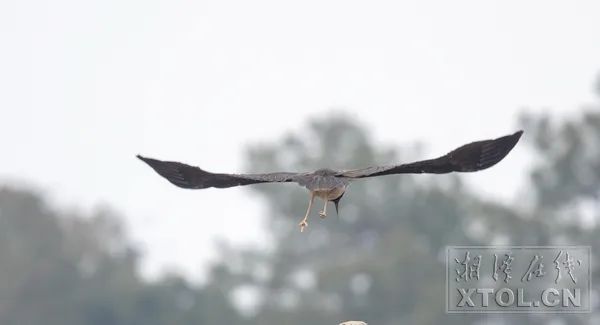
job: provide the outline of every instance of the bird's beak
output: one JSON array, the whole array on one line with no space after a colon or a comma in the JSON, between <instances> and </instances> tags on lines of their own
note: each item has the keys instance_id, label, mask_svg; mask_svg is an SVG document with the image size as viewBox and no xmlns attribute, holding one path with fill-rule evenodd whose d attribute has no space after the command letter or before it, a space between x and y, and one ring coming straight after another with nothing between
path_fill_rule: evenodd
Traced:
<instances>
[{"instance_id":1,"label":"bird's beak","mask_svg":"<svg viewBox=\"0 0 600 325\"><path fill-rule=\"evenodd\" d=\"M345 193L341 193L343 194L341 195L336 199L332 200L333 204L334 203L336 211L336 213L339 217L339 206L338 208L339 202Z\"/></svg>"}]
</instances>

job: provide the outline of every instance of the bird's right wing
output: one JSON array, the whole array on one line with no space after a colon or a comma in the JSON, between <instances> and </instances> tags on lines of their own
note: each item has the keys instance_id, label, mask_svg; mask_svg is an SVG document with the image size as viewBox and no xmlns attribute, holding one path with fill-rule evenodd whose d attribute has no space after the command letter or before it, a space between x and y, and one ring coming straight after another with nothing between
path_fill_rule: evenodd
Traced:
<instances>
[{"instance_id":1,"label":"bird's right wing","mask_svg":"<svg viewBox=\"0 0 600 325\"><path fill-rule=\"evenodd\" d=\"M214 173L208 172L197 167L191 166L180 162L166 161L143 157L139 155L137 157L146 163L151 167L160 175L176 186L189 189L202 189L211 187L220 188L225 188L259 183L280 182L290 182L294 180L294 176L299 175L295 173L282 172L278 173L250 174L234 174Z\"/></svg>"},{"instance_id":2,"label":"bird's right wing","mask_svg":"<svg viewBox=\"0 0 600 325\"><path fill-rule=\"evenodd\" d=\"M359 169L344 171L340 172L337 177L360 178L395 174L418 173L429 173L440 174L454 172L472 172L482 170L491 167L500 161L509 153L519 140L524 131L519 131L512 134L490 140L477 141L462 146L438 158L397 165L383 166L375 166Z\"/></svg>"}]
</instances>

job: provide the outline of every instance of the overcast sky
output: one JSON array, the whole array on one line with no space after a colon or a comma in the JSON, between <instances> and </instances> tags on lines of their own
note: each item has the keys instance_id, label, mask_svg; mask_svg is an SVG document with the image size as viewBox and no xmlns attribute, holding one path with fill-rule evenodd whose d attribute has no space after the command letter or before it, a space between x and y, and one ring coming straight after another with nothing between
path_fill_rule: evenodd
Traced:
<instances>
[{"instance_id":1,"label":"overcast sky","mask_svg":"<svg viewBox=\"0 0 600 325\"><path fill-rule=\"evenodd\" d=\"M428 145L427 153L440 154L464 142L498 136L516 130L515 115L523 108L548 109L562 116L593 100L592 85L600 68L600 1L320 1L159 1L3 0L0 4L0 182L26 183L46 192L57 206L88 211L106 202L125 215L131 235L145 252L145 273L152 274L168 269L199 277L207 260L214 257L214 238L223 237L242 244L260 243L263 236L261 201L247 189L185 191L172 186L134 158L136 154L191 163L212 171L241 171L244 145L275 139L288 132L300 130L309 117L325 115L333 108L343 108L369 128L378 144L400 146L419 140ZM521 180L527 150L517 147L514 157L487 171L465 177L490 197L511 200Z\"/></svg>"}]
</instances>

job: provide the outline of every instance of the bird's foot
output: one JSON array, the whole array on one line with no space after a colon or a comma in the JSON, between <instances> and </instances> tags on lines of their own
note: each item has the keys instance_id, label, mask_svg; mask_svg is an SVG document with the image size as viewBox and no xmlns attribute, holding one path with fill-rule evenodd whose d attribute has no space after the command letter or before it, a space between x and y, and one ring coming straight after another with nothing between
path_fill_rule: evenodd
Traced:
<instances>
[{"instance_id":1,"label":"bird's foot","mask_svg":"<svg viewBox=\"0 0 600 325\"><path fill-rule=\"evenodd\" d=\"M306 220L302 220L299 224L300 228L300 231L303 232L305 227L309 226L308 225L307 221Z\"/></svg>"},{"instance_id":2,"label":"bird's foot","mask_svg":"<svg viewBox=\"0 0 600 325\"><path fill-rule=\"evenodd\" d=\"M319 214L319 215L323 220L327 215L325 211L324 211L320 211Z\"/></svg>"}]
</instances>

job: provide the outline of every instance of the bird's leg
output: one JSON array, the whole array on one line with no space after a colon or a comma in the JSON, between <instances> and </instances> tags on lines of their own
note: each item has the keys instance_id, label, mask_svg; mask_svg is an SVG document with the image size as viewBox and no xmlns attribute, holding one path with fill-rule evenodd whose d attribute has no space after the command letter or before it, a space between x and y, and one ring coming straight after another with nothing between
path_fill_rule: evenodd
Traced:
<instances>
[{"instance_id":1,"label":"bird's leg","mask_svg":"<svg viewBox=\"0 0 600 325\"><path fill-rule=\"evenodd\" d=\"M328 200L325 199L324 202L324 206L323 210L319 212L320 217L323 219L327 216L326 211Z\"/></svg>"},{"instance_id":2,"label":"bird's leg","mask_svg":"<svg viewBox=\"0 0 600 325\"><path fill-rule=\"evenodd\" d=\"M304 228L308 226L307 219L308 217L311 209L314 198L314 194L315 193L311 192L308 207L306 213L304 217L299 224L300 228L300 231L303 232Z\"/></svg>"}]
</instances>

